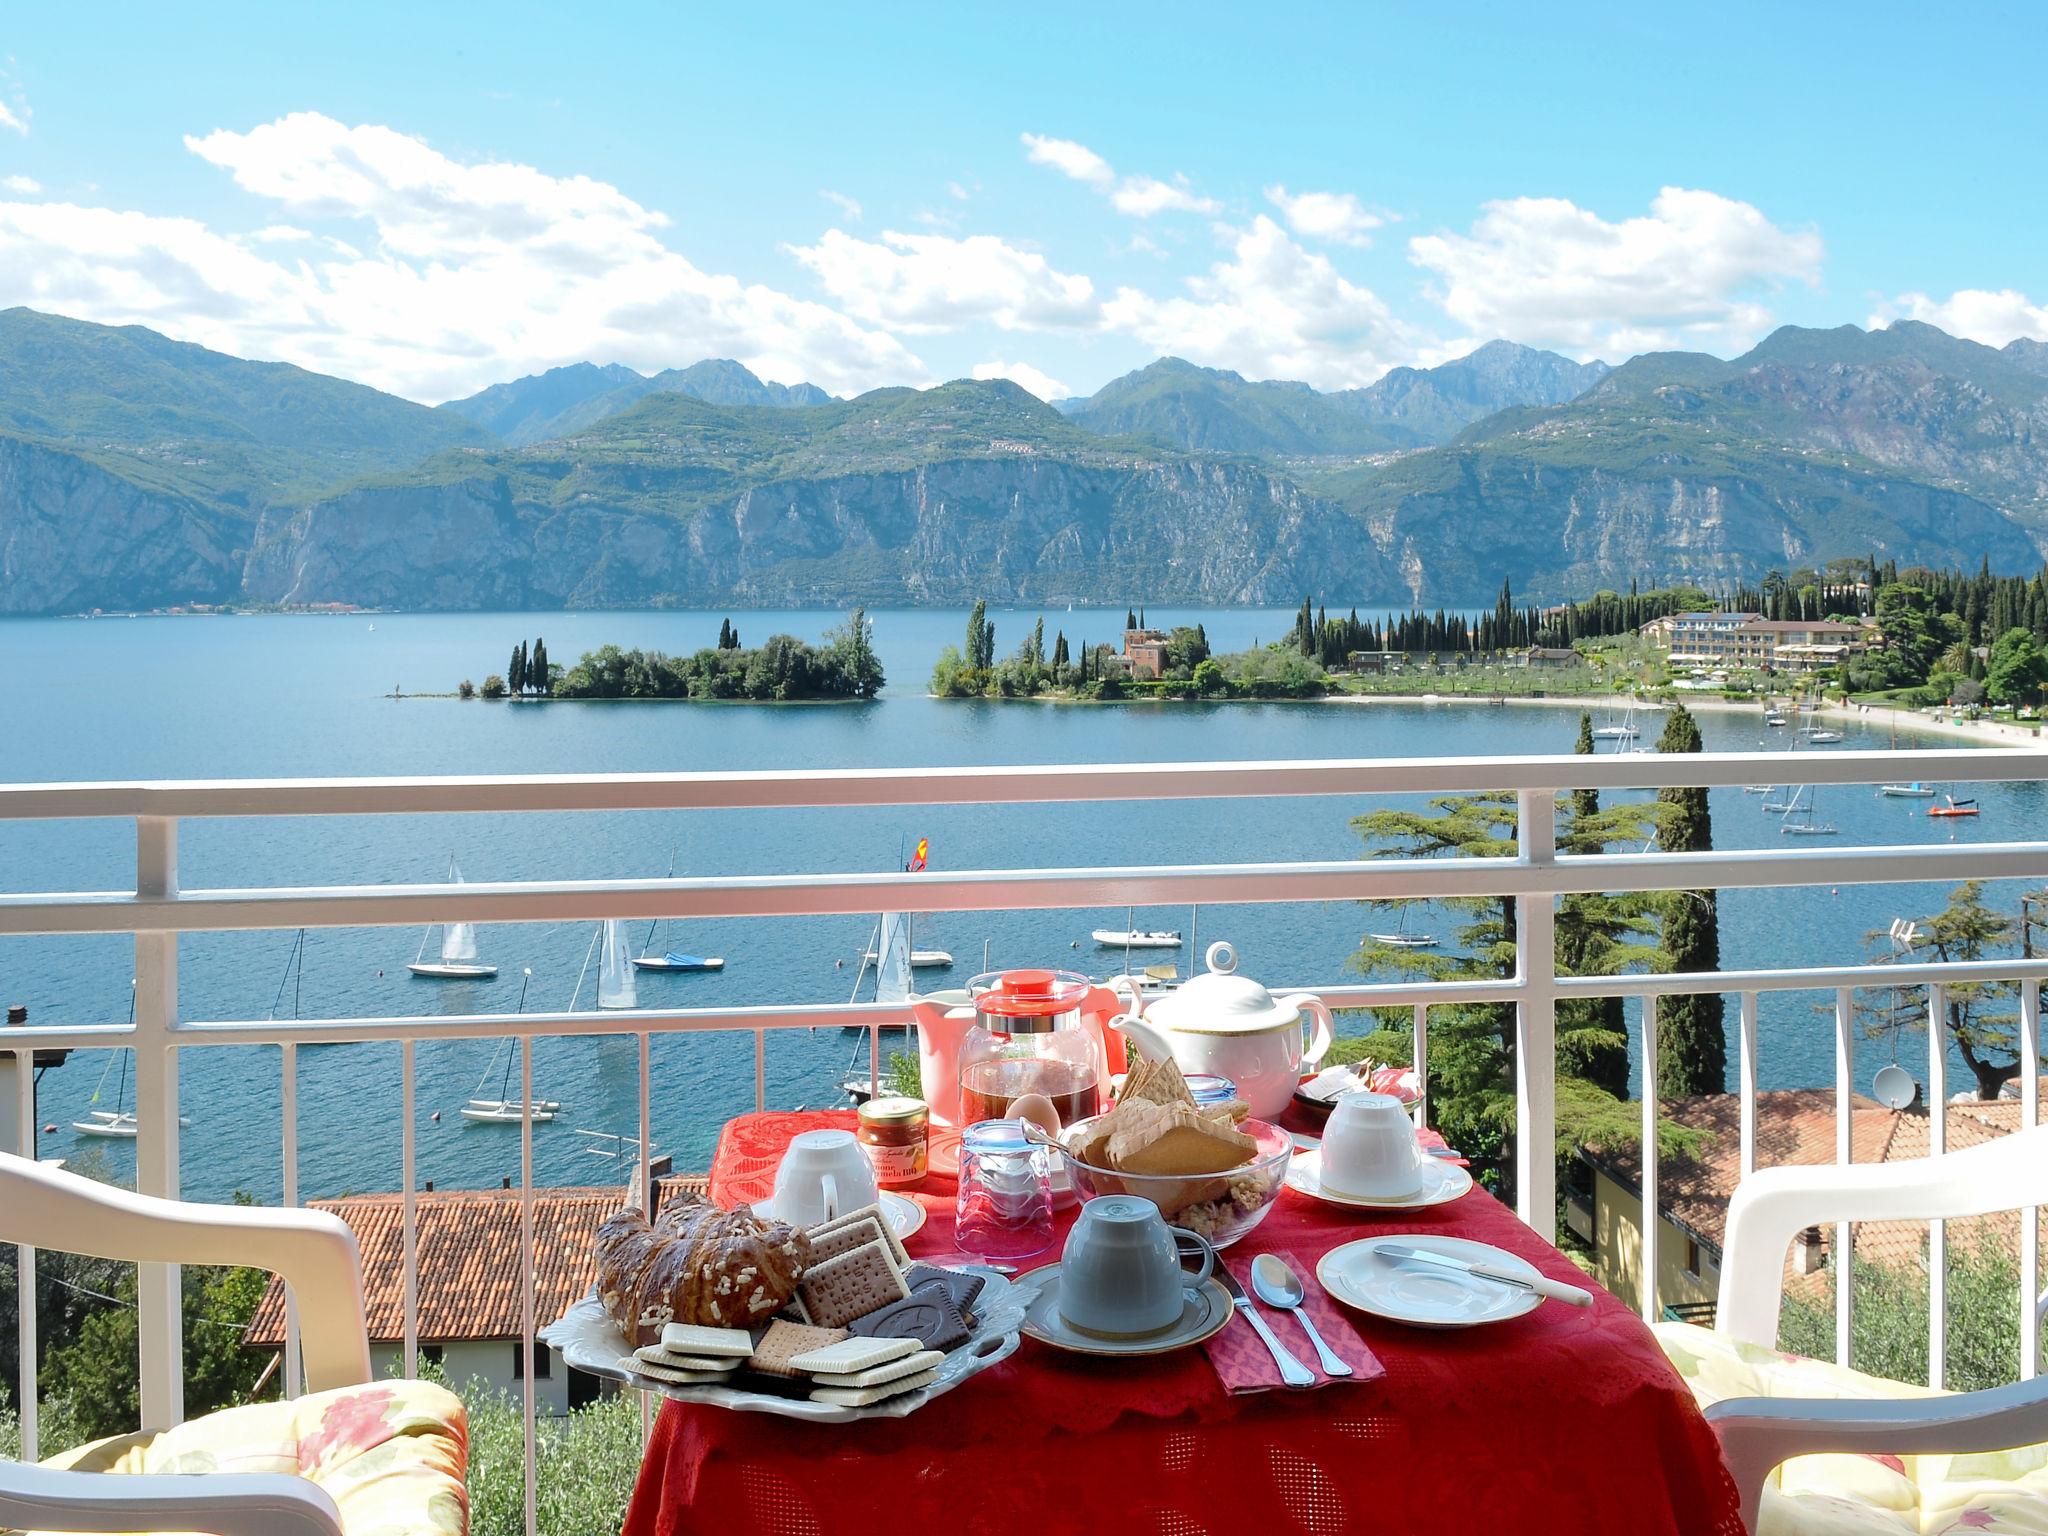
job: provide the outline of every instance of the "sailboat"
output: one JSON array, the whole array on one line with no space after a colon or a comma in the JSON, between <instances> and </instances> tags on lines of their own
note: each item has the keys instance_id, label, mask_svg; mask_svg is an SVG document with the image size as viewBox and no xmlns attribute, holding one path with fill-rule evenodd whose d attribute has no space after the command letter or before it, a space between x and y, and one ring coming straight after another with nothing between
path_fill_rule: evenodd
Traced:
<instances>
[{"instance_id":1,"label":"sailboat","mask_svg":"<svg viewBox=\"0 0 2048 1536\"><path fill-rule=\"evenodd\" d=\"M85 1118L72 1123L72 1129L80 1135L111 1139L135 1139L139 1129L138 1117L126 1106L126 1087L129 1063L133 1053L131 1048L120 1048L103 1070L89 1104L99 1104L107 1075L118 1065L121 1071L114 1110L88 1109ZM131 979L130 1027L134 1025L135 1005L135 981ZM179 1126L190 1127L190 1118L179 1115Z\"/></svg>"},{"instance_id":2,"label":"sailboat","mask_svg":"<svg viewBox=\"0 0 2048 1536\"><path fill-rule=\"evenodd\" d=\"M435 925L429 924L423 935L419 952L407 968L415 976L432 979L481 980L495 978L498 968L478 961L474 925L468 921L444 925L439 960L430 962L423 959ZM453 884L463 883L460 873L451 855L448 879Z\"/></svg>"},{"instance_id":3,"label":"sailboat","mask_svg":"<svg viewBox=\"0 0 2048 1536\"><path fill-rule=\"evenodd\" d=\"M1165 948L1177 949L1183 944L1182 935L1176 930L1117 930L1099 929L1092 931L1092 937L1097 946L1116 949Z\"/></svg>"},{"instance_id":4,"label":"sailboat","mask_svg":"<svg viewBox=\"0 0 2048 1536\"><path fill-rule=\"evenodd\" d=\"M1827 836L1838 835L1838 829L1831 823L1818 822L1814 820L1815 805L1810 786L1800 786L1786 812L1785 820L1780 830L1782 835L1797 836ZM1802 795L1806 799L1801 803Z\"/></svg>"},{"instance_id":5,"label":"sailboat","mask_svg":"<svg viewBox=\"0 0 2048 1536\"><path fill-rule=\"evenodd\" d=\"M1885 797L1906 798L1934 798L1937 792L1933 787L1917 780L1904 784L1886 784L1881 787L1879 793Z\"/></svg>"},{"instance_id":6,"label":"sailboat","mask_svg":"<svg viewBox=\"0 0 2048 1536\"><path fill-rule=\"evenodd\" d=\"M1635 704L1631 699L1620 724L1600 726L1594 729L1592 734L1595 739L1615 740L1620 741L1637 739L1640 733L1633 723Z\"/></svg>"},{"instance_id":7,"label":"sailboat","mask_svg":"<svg viewBox=\"0 0 2048 1536\"><path fill-rule=\"evenodd\" d=\"M624 921L609 918L602 925L602 939L597 990L597 1004L600 1009L629 1009L637 1007L637 990L633 967L629 964Z\"/></svg>"},{"instance_id":8,"label":"sailboat","mask_svg":"<svg viewBox=\"0 0 2048 1536\"><path fill-rule=\"evenodd\" d=\"M911 915L905 914L891 914L884 916L878 924L876 933L863 957L862 966L881 966L888 952L883 942L885 927L894 917L902 922L904 943L909 965L914 968L950 968L954 963L954 956L948 951L936 948L918 949L914 944ZM929 853L929 838L920 838L909 858L904 861L899 848L899 861L906 873L922 872L927 868Z\"/></svg>"},{"instance_id":9,"label":"sailboat","mask_svg":"<svg viewBox=\"0 0 2048 1536\"><path fill-rule=\"evenodd\" d=\"M651 924L641 947L648 952L632 957L633 968L648 971L700 972L721 971L724 964L723 957L707 957L681 952L667 947L656 953L652 948L655 936L661 925L658 919ZM672 856L668 878L675 878L676 866Z\"/></svg>"},{"instance_id":10,"label":"sailboat","mask_svg":"<svg viewBox=\"0 0 2048 1536\"><path fill-rule=\"evenodd\" d=\"M1799 735L1810 744L1837 744L1846 740L1843 732L1817 724L1801 727Z\"/></svg>"},{"instance_id":11,"label":"sailboat","mask_svg":"<svg viewBox=\"0 0 2048 1536\"><path fill-rule=\"evenodd\" d=\"M1959 800L1952 796L1943 796L1946 804L1942 806L1929 806L1927 816L1939 818L1970 817L1978 816L1980 812L1977 801L1973 798Z\"/></svg>"},{"instance_id":12,"label":"sailboat","mask_svg":"<svg viewBox=\"0 0 2048 1536\"><path fill-rule=\"evenodd\" d=\"M1387 933L1368 932L1367 937L1374 942L1388 947L1401 948L1421 948L1436 947L1441 942L1435 934L1407 934L1405 926L1409 908L1405 903L1401 909L1395 930Z\"/></svg>"},{"instance_id":13,"label":"sailboat","mask_svg":"<svg viewBox=\"0 0 2048 1536\"><path fill-rule=\"evenodd\" d=\"M879 956L875 964L876 979L874 1001L880 1003L906 1003L912 998L911 969L913 964L909 920L905 913L888 913L879 918L874 947ZM861 1050L857 1047L841 1087L859 1104L869 1097L869 1075L855 1069ZM856 1002L867 968L864 963L848 1002ZM865 1026L843 1026L843 1032L864 1036L869 1032Z\"/></svg>"},{"instance_id":14,"label":"sailboat","mask_svg":"<svg viewBox=\"0 0 2048 1536\"><path fill-rule=\"evenodd\" d=\"M510 1099L512 1069L518 1056L516 1038L506 1037L500 1042L469 1100L459 1111L462 1118L475 1122L517 1124L530 1119L535 1124L551 1122L563 1107L559 1101L536 1099L526 1104ZM486 1085L497 1070L501 1056L504 1062L499 1096L494 1099L481 1096ZM532 975L531 968L524 968L518 1011L523 1012L524 997Z\"/></svg>"}]
</instances>

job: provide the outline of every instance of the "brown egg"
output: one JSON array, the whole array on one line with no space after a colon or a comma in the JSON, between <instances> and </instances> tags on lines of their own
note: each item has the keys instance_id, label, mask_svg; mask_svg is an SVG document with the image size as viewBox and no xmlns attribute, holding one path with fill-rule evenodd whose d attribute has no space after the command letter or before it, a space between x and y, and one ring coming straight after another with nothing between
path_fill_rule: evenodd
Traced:
<instances>
[{"instance_id":1,"label":"brown egg","mask_svg":"<svg viewBox=\"0 0 2048 1536\"><path fill-rule=\"evenodd\" d=\"M1062 1129L1059 1114L1051 1101L1046 1095L1038 1093L1028 1093L1014 1100L1009 1108L1009 1117L1025 1120L1037 1125L1049 1135L1057 1137Z\"/></svg>"}]
</instances>

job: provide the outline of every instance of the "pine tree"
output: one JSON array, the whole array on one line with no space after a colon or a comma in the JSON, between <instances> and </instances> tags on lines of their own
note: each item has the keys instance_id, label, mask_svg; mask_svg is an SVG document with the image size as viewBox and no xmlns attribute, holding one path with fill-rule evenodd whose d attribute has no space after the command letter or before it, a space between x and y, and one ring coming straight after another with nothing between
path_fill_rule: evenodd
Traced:
<instances>
[{"instance_id":1,"label":"pine tree","mask_svg":"<svg viewBox=\"0 0 2048 1536\"><path fill-rule=\"evenodd\" d=\"M1135 610L1127 609L1125 628L1128 631L1136 630L1139 626Z\"/></svg>"},{"instance_id":2,"label":"pine tree","mask_svg":"<svg viewBox=\"0 0 2048 1536\"><path fill-rule=\"evenodd\" d=\"M1719 993L1692 993L1661 997L1656 1004L1659 1047L1658 1090L1664 1097L1725 1092L1727 1060L1723 999ZM1711 972L1719 969L1717 892L1680 890L1666 895L1662 948L1665 969L1677 972ZM1705 788L1661 788L1656 795L1662 809L1657 844L1665 852L1705 851L1712 847L1711 817ZM1704 745L1696 721L1682 705L1674 705L1658 744L1661 753L1699 753Z\"/></svg>"}]
</instances>

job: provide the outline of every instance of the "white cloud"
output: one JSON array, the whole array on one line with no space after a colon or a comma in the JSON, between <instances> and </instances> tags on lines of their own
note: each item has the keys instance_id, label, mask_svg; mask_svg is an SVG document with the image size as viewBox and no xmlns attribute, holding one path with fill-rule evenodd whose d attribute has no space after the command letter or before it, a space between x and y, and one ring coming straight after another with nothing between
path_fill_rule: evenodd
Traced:
<instances>
[{"instance_id":1,"label":"white cloud","mask_svg":"<svg viewBox=\"0 0 2048 1536\"><path fill-rule=\"evenodd\" d=\"M1994 291L1968 289L1955 291L1946 300L1937 300L1921 292L1904 293L1880 305L1867 324L1876 329L1900 318L1924 321L1955 335L1999 348L2019 337L2048 342L2048 305L2032 303L2027 296L2013 289Z\"/></svg>"},{"instance_id":2,"label":"white cloud","mask_svg":"<svg viewBox=\"0 0 2048 1536\"><path fill-rule=\"evenodd\" d=\"M25 136L29 133L30 112L25 103L21 103L17 97L16 104L12 106L4 99L0 99L0 128L8 129Z\"/></svg>"},{"instance_id":3,"label":"white cloud","mask_svg":"<svg viewBox=\"0 0 2048 1536\"><path fill-rule=\"evenodd\" d=\"M1161 351L1208 365L1235 369L1251 377L1302 380L1324 389L1366 385L1414 354L1419 338L1394 316L1376 294L1345 279L1324 256L1304 250L1269 217L1258 214L1247 228L1220 230L1231 246L1231 257L1187 282L1188 295L1163 300L1132 288L1121 289L1104 307L1108 327L1129 333Z\"/></svg>"},{"instance_id":4,"label":"white cloud","mask_svg":"<svg viewBox=\"0 0 2048 1536\"><path fill-rule=\"evenodd\" d=\"M1679 346L1731 353L1745 349L1770 327L1772 316L1761 298L1790 281L1817 283L1824 249L1817 233L1780 229L1752 205L1703 191L1666 187L1654 198L1649 215L1612 223L1561 198L1520 198L1486 204L1468 236L1445 232L1409 241L1411 260L1435 276L1429 295L1471 334L1555 347L1588 358Z\"/></svg>"},{"instance_id":5,"label":"white cloud","mask_svg":"<svg viewBox=\"0 0 2048 1536\"><path fill-rule=\"evenodd\" d=\"M1131 176L1124 179L1111 195L1112 204L1119 211L1135 217L1146 218L1168 211L1215 214L1221 206L1214 199L1194 193L1183 176L1170 183L1147 176Z\"/></svg>"},{"instance_id":6,"label":"white cloud","mask_svg":"<svg viewBox=\"0 0 2048 1536\"><path fill-rule=\"evenodd\" d=\"M0 187L22 195L37 195L43 190L40 184L32 178L22 174L11 174L0 180Z\"/></svg>"},{"instance_id":7,"label":"white cloud","mask_svg":"<svg viewBox=\"0 0 2048 1536\"><path fill-rule=\"evenodd\" d=\"M1143 175L1118 176L1105 158L1078 142L1025 133L1020 136L1030 162L1048 166L1071 178L1088 184L1107 196L1119 212L1144 219L1166 211L1214 214L1220 210L1220 203L1193 191L1186 177L1178 174L1170 182Z\"/></svg>"},{"instance_id":8,"label":"white cloud","mask_svg":"<svg viewBox=\"0 0 2048 1536\"><path fill-rule=\"evenodd\" d=\"M833 190L821 190L819 195L836 206L841 212L842 216L853 222L861 221L863 214L862 207L857 199Z\"/></svg>"},{"instance_id":9,"label":"white cloud","mask_svg":"<svg viewBox=\"0 0 2048 1536\"><path fill-rule=\"evenodd\" d=\"M1099 320L1100 306L1089 278L1057 271L1042 254L1016 247L993 235L951 236L884 231L879 242L864 241L833 228L809 247L790 247L791 254L817 275L827 292L857 319L914 332L941 330L972 323L990 323L1003 330L1091 327Z\"/></svg>"},{"instance_id":10,"label":"white cloud","mask_svg":"<svg viewBox=\"0 0 2048 1536\"><path fill-rule=\"evenodd\" d=\"M1067 385L1027 363L992 360L974 365L971 376L978 380L1001 378L1008 379L1042 400L1049 402L1070 396L1073 392Z\"/></svg>"},{"instance_id":11,"label":"white cloud","mask_svg":"<svg viewBox=\"0 0 2048 1536\"><path fill-rule=\"evenodd\" d=\"M290 224L274 224L260 228L250 237L260 243L270 244L307 241L315 238L311 231Z\"/></svg>"},{"instance_id":12,"label":"white cloud","mask_svg":"<svg viewBox=\"0 0 2048 1536\"><path fill-rule=\"evenodd\" d=\"M1106 160L1085 146L1073 141L1024 133L1020 137L1031 163L1048 166L1069 178L1105 188L1115 180L1115 172Z\"/></svg>"},{"instance_id":13,"label":"white cloud","mask_svg":"<svg viewBox=\"0 0 2048 1536\"><path fill-rule=\"evenodd\" d=\"M955 180L947 182L947 193L956 200L963 201L969 200L972 194L968 188L959 181Z\"/></svg>"},{"instance_id":14,"label":"white cloud","mask_svg":"<svg viewBox=\"0 0 2048 1536\"><path fill-rule=\"evenodd\" d=\"M493 381L597 355L651 371L708 356L735 357L768 379L809 379L837 393L926 378L927 370L898 340L824 305L699 268L657 237L668 221L606 183L513 164L460 162L392 129L298 113L243 133L222 130L186 141L193 151L303 225L346 224L354 243L328 234L323 259L276 261L196 220L67 204L0 202L0 304L22 303L98 321L142 324L241 355L287 360L429 401L464 394Z\"/></svg>"},{"instance_id":15,"label":"white cloud","mask_svg":"<svg viewBox=\"0 0 2048 1536\"><path fill-rule=\"evenodd\" d=\"M1312 192L1289 194L1284 184L1265 188L1266 199L1281 211L1289 227L1297 234L1311 238L1360 246L1370 244L1369 232L1385 224L1385 216L1368 209L1352 193Z\"/></svg>"}]
</instances>

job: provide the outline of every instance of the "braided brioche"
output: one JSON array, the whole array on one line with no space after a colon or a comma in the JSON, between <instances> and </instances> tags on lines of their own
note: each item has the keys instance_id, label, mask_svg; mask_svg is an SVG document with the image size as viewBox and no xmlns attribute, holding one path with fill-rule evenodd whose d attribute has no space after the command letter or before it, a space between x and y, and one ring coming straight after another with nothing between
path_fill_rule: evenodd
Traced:
<instances>
[{"instance_id":1,"label":"braided brioche","mask_svg":"<svg viewBox=\"0 0 2048 1536\"><path fill-rule=\"evenodd\" d=\"M674 1198L652 1223L639 1208L627 1208L605 1220L595 1239L599 1294L604 1307L635 1346L658 1342L663 1324L670 1322L745 1328L764 1322L793 1296L811 1257L809 1238L789 1224L759 1220L744 1210L725 1211L692 1192Z\"/></svg>"}]
</instances>

